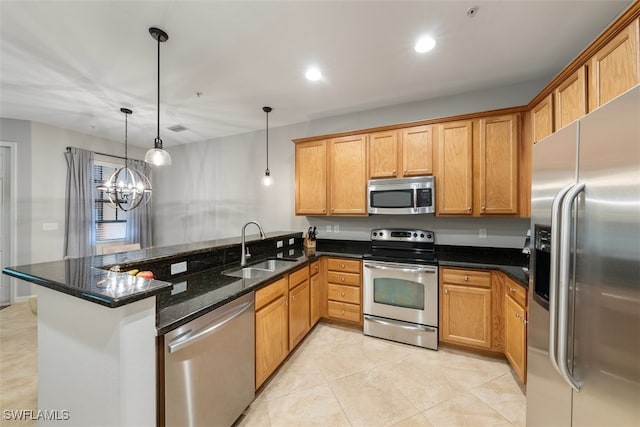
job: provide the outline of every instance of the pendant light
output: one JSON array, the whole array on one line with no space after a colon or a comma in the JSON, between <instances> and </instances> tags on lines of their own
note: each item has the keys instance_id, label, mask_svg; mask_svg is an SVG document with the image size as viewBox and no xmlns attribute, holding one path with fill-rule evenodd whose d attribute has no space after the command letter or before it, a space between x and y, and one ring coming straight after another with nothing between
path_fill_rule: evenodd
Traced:
<instances>
[{"instance_id":1,"label":"pendant light","mask_svg":"<svg viewBox=\"0 0 640 427\"><path fill-rule=\"evenodd\" d=\"M273 184L273 178L271 177L268 163L269 153L269 147L268 142L269 144L268 125L268 114L272 111L272 107L266 106L262 108L266 115L266 168L264 177L262 178L262 182L264 186L269 186Z\"/></svg>"},{"instance_id":2,"label":"pendant light","mask_svg":"<svg viewBox=\"0 0 640 427\"><path fill-rule=\"evenodd\" d=\"M145 162L149 163L155 166L159 166L172 165L171 157L168 152L163 149L163 143L160 137L160 43L168 40L168 34L164 31L155 27L150 27L149 31L151 35L157 42L157 66L157 135L154 141L154 148L147 151L145 158Z\"/></svg>"},{"instance_id":3,"label":"pendant light","mask_svg":"<svg viewBox=\"0 0 640 427\"><path fill-rule=\"evenodd\" d=\"M97 190L104 192L108 198L112 206L123 211L129 211L139 206L143 206L148 203L151 197L152 191L151 185L148 179L142 172L128 167L128 115L132 114L132 110L125 108L121 108L120 111L125 114L125 163L124 167L118 169L112 174L110 178L101 185L97 186Z\"/></svg>"}]
</instances>

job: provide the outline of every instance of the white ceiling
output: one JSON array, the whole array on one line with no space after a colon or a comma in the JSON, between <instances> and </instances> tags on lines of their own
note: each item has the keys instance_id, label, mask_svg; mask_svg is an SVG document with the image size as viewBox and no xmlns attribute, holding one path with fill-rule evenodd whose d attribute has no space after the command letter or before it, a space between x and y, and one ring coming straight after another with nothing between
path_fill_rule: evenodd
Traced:
<instances>
[{"instance_id":1,"label":"white ceiling","mask_svg":"<svg viewBox=\"0 0 640 427\"><path fill-rule=\"evenodd\" d=\"M519 0L501 1L230 1L54 1L0 0L0 117L36 121L117 141L123 141L122 105L135 111L129 120L129 142L136 145L151 147L156 133L157 42L147 32L152 25L165 29L170 39L161 45L161 136L167 147L265 128L265 117L261 106L268 105L275 109L269 116L270 128L340 114L549 77L560 71L572 59L630 4L630 0L532 1ZM435 50L419 56L412 49L416 37L429 33L438 41ZM314 63L324 72L324 80L312 84L304 79L305 68ZM467 9L479 4L479 12L473 19L466 16ZM189 130L177 134L166 128L181 124Z\"/></svg>"}]
</instances>

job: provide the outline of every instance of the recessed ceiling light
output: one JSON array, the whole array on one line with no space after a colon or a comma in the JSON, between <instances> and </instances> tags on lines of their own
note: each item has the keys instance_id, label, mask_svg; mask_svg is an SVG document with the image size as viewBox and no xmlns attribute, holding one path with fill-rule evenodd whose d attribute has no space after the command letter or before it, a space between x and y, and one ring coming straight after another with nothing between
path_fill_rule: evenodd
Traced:
<instances>
[{"instance_id":1,"label":"recessed ceiling light","mask_svg":"<svg viewBox=\"0 0 640 427\"><path fill-rule=\"evenodd\" d=\"M428 36L424 36L424 37L419 38L414 47L415 51L419 53L423 53L427 52L431 50L435 47L436 43L434 39Z\"/></svg>"},{"instance_id":2,"label":"recessed ceiling light","mask_svg":"<svg viewBox=\"0 0 640 427\"><path fill-rule=\"evenodd\" d=\"M316 67L311 67L306 71L305 76L308 80L313 81L317 81L321 79L322 78L322 74L319 69L315 68Z\"/></svg>"}]
</instances>

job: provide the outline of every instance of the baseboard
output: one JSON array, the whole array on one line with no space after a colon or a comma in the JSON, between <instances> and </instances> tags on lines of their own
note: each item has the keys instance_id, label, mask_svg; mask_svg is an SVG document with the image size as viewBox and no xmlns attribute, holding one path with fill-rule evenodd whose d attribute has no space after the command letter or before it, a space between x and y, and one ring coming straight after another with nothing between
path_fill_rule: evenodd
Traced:
<instances>
[{"instance_id":1,"label":"baseboard","mask_svg":"<svg viewBox=\"0 0 640 427\"><path fill-rule=\"evenodd\" d=\"M27 295L29 296L20 296L15 298L13 302L14 303L23 303L28 302L32 295Z\"/></svg>"}]
</instances>

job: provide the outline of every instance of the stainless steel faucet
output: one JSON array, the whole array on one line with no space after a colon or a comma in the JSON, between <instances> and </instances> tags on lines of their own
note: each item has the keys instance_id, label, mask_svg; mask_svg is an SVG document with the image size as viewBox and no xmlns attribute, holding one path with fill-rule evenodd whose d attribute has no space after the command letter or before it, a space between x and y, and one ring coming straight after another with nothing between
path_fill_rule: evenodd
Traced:
<instances>
[{"instance_id":1,"label":"stainless steel faucet","mask_svg":"<svg viewBox=\"0 0 640 427\"><path fill-rule=\"evenodd\" d=\"M247 262L246 259L252 256L251 255L248 250L248 247L245 252L245 233L246 227L250 224L254 224L258 227L260 234L261 240L265 240L265 235L261 226L258 222L254 221L249 221L244 225L242 229L241 240L241 264L240 262L241 268L245 266Z\"/></svg>"}]
</instances>

